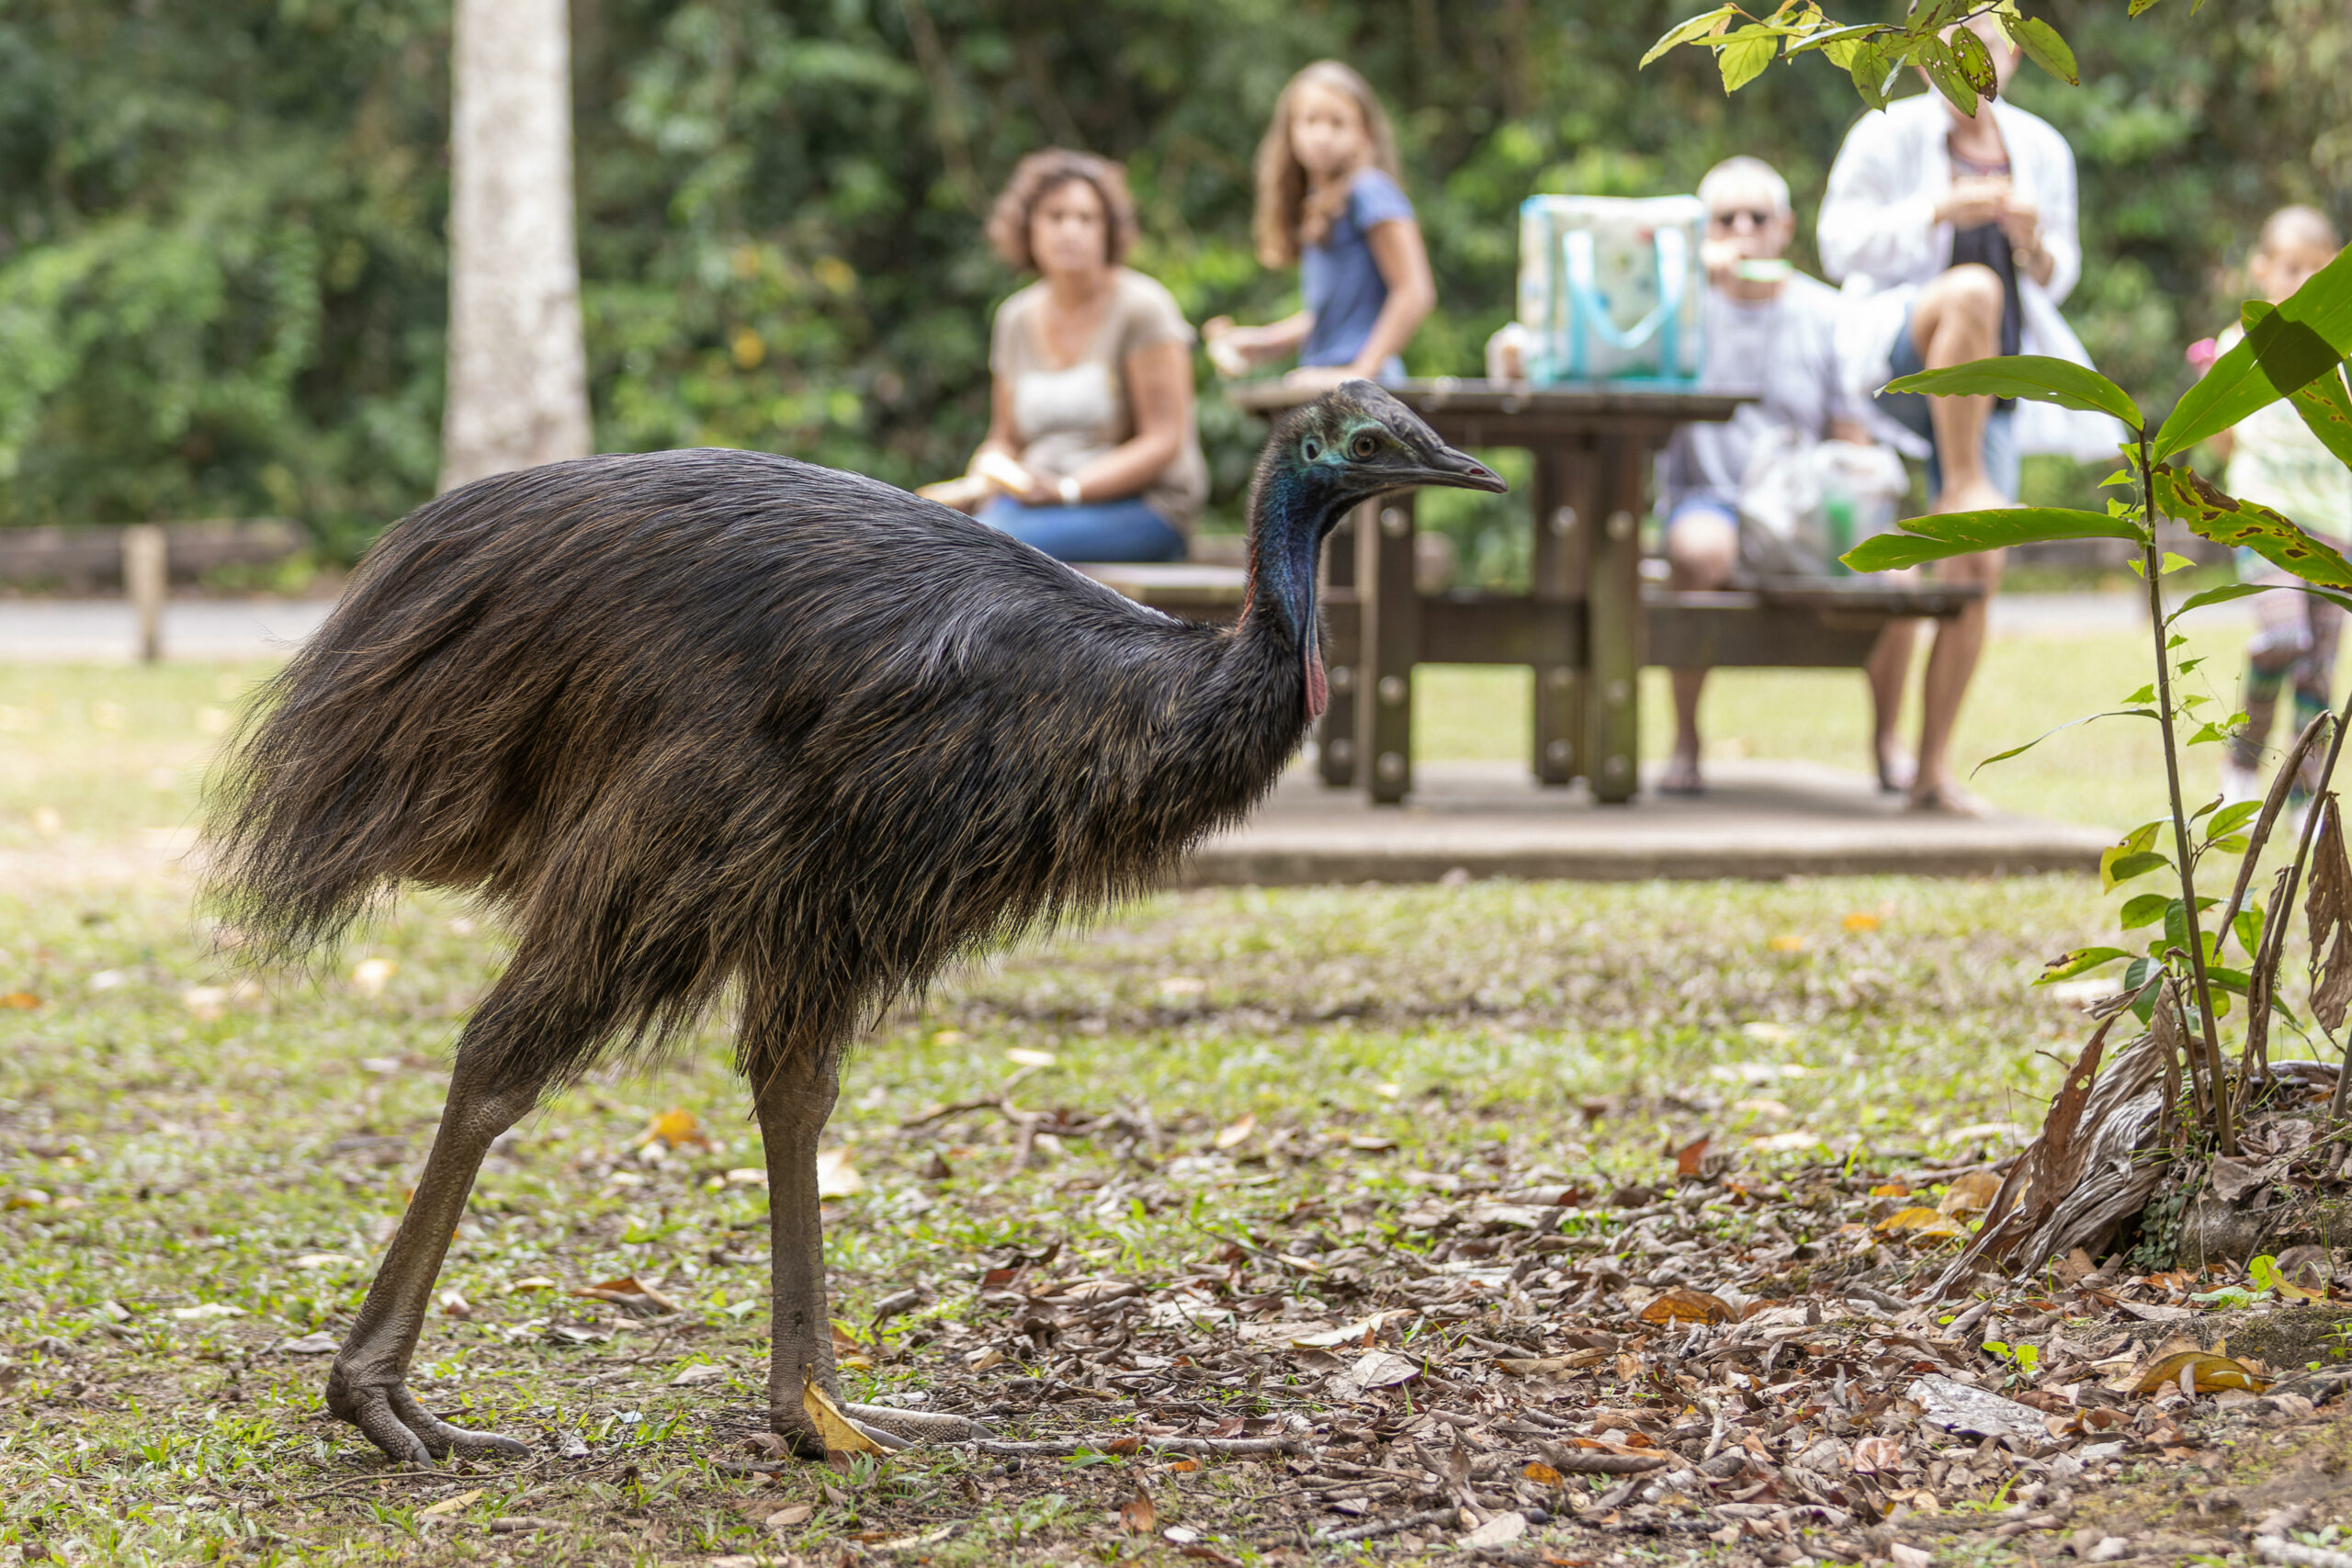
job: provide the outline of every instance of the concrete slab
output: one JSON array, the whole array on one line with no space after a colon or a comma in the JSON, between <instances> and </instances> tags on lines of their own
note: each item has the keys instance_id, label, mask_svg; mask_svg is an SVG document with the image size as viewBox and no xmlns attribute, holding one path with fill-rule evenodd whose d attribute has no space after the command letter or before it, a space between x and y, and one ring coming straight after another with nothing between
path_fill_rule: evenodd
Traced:
<instances>
[{"instance_id":1,"label":"concrete slab","mask_svg":"<svg viewBox=\"0 0 2352 1568\"><path fill-rule=\"evenodd\" d=\"M1326 789L1305 766L1292 769L1256 820L1204 846L1183 874L1189 886L1435 881L1453 876L1616 880L1888 874L1953 876L2096 871L2099 854L2113 840L2107 831L2008 816L1975 820L1911 814L1865 775L1790 760L1712 762L1708 795L1694 799L1644 794L1633 806L1598 806L1583 789L1541 790L1517 762L1440 762L1416 765L1416 794L1404 807L1374 809L1356 792Z\"/></svg>"},{"instance_id":2,"label":"concrete slab","mask_svg":"<svg viewBox=\"0 0 2352 1568\"><path fill-rule=\"evenodd\" d=\"M167 660L244 660L286 658L334 609L333 601L257 600L171 600L165 605L163 628L164 654ZM0 600L0 662L123 663L136 658L137 636L134 611L127 600Z\"/></svg>"}]
</instances>

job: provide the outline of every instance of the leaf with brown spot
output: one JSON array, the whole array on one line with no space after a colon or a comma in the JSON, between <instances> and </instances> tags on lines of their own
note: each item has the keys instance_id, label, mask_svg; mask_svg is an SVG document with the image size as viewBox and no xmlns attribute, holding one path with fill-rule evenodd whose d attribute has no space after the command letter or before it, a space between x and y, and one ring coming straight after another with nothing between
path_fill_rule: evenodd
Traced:
<instances>
[{"instance_id":1,"label":"leaf with brown spot","mask_svg":"<svg viewBox=\"0 0 2352 1568\"><path fill-rule=\"evenodd\" d=\"M1119 1510L1119 1525L1125 1533L1136 1535L1150 1535L1157 1529L1157 1510L1155 1502L1148 1492L1139 1489L1123 1503Z\"/></svg>"},{"instance_id":2,"label":"leaf with brown spot","mask_svg":"<svg viewBox=\"0 0 2352 1568\"><path fill-rule=\"evenodd\" d=\"M1638 1315L1641 1321L1652 1323L1695 1322L1720 1324L1736 1321L1738 1315L1725 1301L1713 1293L1686 1288L1678 1287L1664 1292L1643 1307Z\"/></svg>"},{"instance_id":3,"label":"leaf with brown spot","mask_svg":"<svg viewBox=\"0 0 2352 1568\"><path fill-rule=\"evenodd\" d=\"M2275 510L2230 496L2188 469L2159 464L2152 470L2160 507L2202 536L2228 546L2247 547L2305 582L2330 588L2352 588L2352 563Z\"/></svg>"}]
</instances>

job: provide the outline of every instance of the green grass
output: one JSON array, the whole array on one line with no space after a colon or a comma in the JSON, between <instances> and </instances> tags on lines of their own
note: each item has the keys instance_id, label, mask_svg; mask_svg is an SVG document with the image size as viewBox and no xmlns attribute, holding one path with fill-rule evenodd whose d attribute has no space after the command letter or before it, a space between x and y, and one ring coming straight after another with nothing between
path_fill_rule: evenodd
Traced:
<instances>
[{"instance_id":1,"label":"green grass","mask_svg":"<svg viewBox=\"0 0 2352 1568\"><path fill-rule=\"evenodd\" d=\"M2144 634L1996 638L1987 647L1955 733L1954 750L1966 767L2119 703L2153 676ZM1732 670L1713 673L1702 699L1701 726L1710 758L1794 758L1865 773L1871 768L1869 694L1859 671ZM2162 760L2157 730L2145 720L2115 717L2065 730L2020 757L1987 766L1969 779L1969 786L2002 809L2122 830L2163 810ZM1530 756L1529 671L1434 665L1416 672L1416 760L1456 758L1523 761ZM2226 626L2192 629L2178 657L2208 660L2190 674L2183 690L2210 695L2226 715L2235 699L2243 632ZM1674 717L1665 671L1651 670L1642 679L1642 757L1662 759L1671 744ZM2183 784L2191 796L2208 799L2218 786L2221 748L2207 745L2184 753ZM1902 725L1905 745L1916 744L1918 718L1916 672Z\"/></svg>"},{"instance_id":2,"label":"green grass","mask_svg":"<svg viewBox=\"0 0 2352 1568\"><path fill-rule=\"evenodd\" d=\"M387 1479L360 1439L322 1413L323 1361L277 1348L348 1324L439 1112L449 1043L504 956L494 929L454 900L412 898L311 978L250 983L221 968L168 853L192 818L200 767L253 668L0 670L0 1539L78 1562L485 1560L646 1562L773 1545L741 1506L810 1506L784 1544L830 1559L858 1536L966 1521L925 1553L952 1564L1119 1552L1102 1511L1138 1486L1247 1561L1263 1547L1269 1466L1052 1462L1008 1478L953 1454L756 1483L713 1469L761 1419L765 1195L730 1174L760 1163L741 1087L727 1072L724 1020L662 1073L601 1073L531 1118L486 1171L440 1286L461 1303L426 1326L416 1386L429 1406L533 1439L584 1438L589 1459ZM910 1283L929 1292L854 1385L982 1397L1046 1365L977 1289L984 1267L1059 1243L1057 1269L1152 1283L1207 1273L1336 1317L1351 1301L1309 1275L1250 1283L1230 1240L1311 1235L1373 1247L1366 1269L1413 1265L1427 1243L1400 1220L1432 1171L1609 1184L1669 1178L1665 1151L1703 1135L1766 1176L1797 1162L1946 1162L2010 1146L2078 1040L2077 1016L2028 985L2041 959L2104 931L2111 903L2081 877L1964 883L1859 878L1781 885L1543 885L1197 893L1148 899L1085 931L959 975L884 1022L853 1065L832 1133L865 1188L831 1204L828 1250L843 1319ZM1989 748L2082 710L2133 677L2128 643L1996 644L1969 733ZM1762 755L1859 754L1859 678L1738 673L1717 682L1718 733ZM2070 735L1985 785L2005 805L2115 822L2154 806L2141 739L2112 725ZM1512 756L1521 712L1508 673L1434 670L1421 685L1424 746L1452 755ZM659 1331L526 1280L576 1286L625 1276L660 1281L683 1314ZM1201 1385L1213 1408L1244 1416L1302 1407L1309 1391L1280 1368ZM1001 1091L1049 1119L1026 1167L1012 1122L987 1108L905 1123ZM694 1112L711 1142L655 1158L643 1134L669 1107ZM561 1528L525 1547L482 1529L498 1513L555 1517ZM965 1346L1010 1345L1001 1369L970 1371ZM480 1487L447 1525L419 1509ZM688 1387L670 1379L705 1361L725 1376ZM1114 1404L1091 1420L1114 1435L1136 1417Z\"/></svg>"},{"instance_id":3,"label":"green grass","mask_svg":"<svg viewBox=\"0 0 2352 1568\"><path fill-rule=\"evenodd\" d=\"M0 848L96 846L139 833L163 836L192 824L203 764L244 694L270 667L171 664L155 667L0 666ZM1996 639L1989 645L1957 733L1958 754L1974 761L2109 706L2147 679L2145 639L2133 634ZM2161 758L2154 728L2141 719L2109 719L2064 731L2027 754L1977 773L1971 785L2005 809L2119 829L2150 818L2161 806ZM1702 718L1712 757L1804 758L1858 770L1867 767L1868 703L1859 671L1717 671L1708 684ZM1417 674L1416 757L1524 761L1529 754L1529 672L1517 669L1429 666ZM2226 627L2194 631L2182 655L2209 660L2188 682L2224 705L2234 701L2241 635ZM1642 682L1644 758L1662 758L1672 737L1672 712L1664 671L1647 671ZM2191 794L2210 795L2218 781L2218 747L2188 751L2183 782ZM1904 734L1917 736L1916 681Z\"/></svg>"}]
</instances>

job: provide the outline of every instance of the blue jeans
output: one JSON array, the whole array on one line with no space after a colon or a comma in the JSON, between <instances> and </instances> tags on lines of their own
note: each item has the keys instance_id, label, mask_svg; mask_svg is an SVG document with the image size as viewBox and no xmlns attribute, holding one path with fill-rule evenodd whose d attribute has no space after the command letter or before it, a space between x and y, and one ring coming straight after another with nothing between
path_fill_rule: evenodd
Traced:
<instances>
[{"instance_id":1,"label":"blue jeans","mask_svg":"<svg viewBox=\"0 0 2352 1568\"><path fill-rule=\"evenodd\" d=\"M979 522L1027 543L1059 560L1091 562L1159 562L1182 560L1187 552L1184 536L1137 497L1092 503L1033 505L1001 496L988 503L977 515Z\"/></svg>"},{"instance_id":2,"label":"blue jeans","mask_svg":"<svg viewBox=\"0 0 2352 1568\"><path fill-rule=\"evenodd\" d=\"M1980 453L1985 477L1996 489L2014 502L2020 496L2021 459L2015 434L2014 406L2003 407L1997 401L1989 413ZM1928 396L1921 393L1881 391L1873 396L1876 405L1893 419L1933 445L1935 439ZM1907 313L1890 358L1890 380L1927 369L1914 341L1910 318ZM1942 477L1938 456L1931 453L1927 464L1927 479L1930 498L1941 490Z\"/></svg>"}]
</instances>

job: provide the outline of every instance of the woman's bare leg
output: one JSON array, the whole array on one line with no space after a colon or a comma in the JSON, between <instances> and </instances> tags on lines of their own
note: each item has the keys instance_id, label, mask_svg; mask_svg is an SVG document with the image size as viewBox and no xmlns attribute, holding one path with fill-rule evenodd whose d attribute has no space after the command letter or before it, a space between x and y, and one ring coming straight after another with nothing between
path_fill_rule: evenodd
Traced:
<instances>
[{"instance_id":1,"label":"woman's bare leg","mask_svg":"<svg viewBox=\"0 0 2352 1568\"><path fill-rule=\"evenodd\" d=\"M1912 310L1910 324L1913 344L1924 366L1933 370L1997 355L2005 295L1999 276L1983 265L1966 264L1948 270L1924 286ZM1939 513L2003 507L2014 502L1993 486L1984 469L1982 448L1993 401L1989 396L1938 396L1928 399L1941 485L1929 508Z\"/></svg>"},{"instance_id":2,"label":"woman's bare leg","mask_svg":"<svg viewBox=\"0 0 2352 1568\"><path fill-rule=\"evenodd\" d=\"M1669 567L1668 587L1679 591L1715 591L1728 585L1738 553L1736 526L1717 513L1702 510L1685 513L1672 520L1667 534L1666 553ZM1664 793L1695 793L1703 786L1701 770L1702 743L1697 716L1707 670L1676 668L1669 674L1677 715L1677 737L1668 766L1659 784Z\"/></svg>"}]
</instances>

